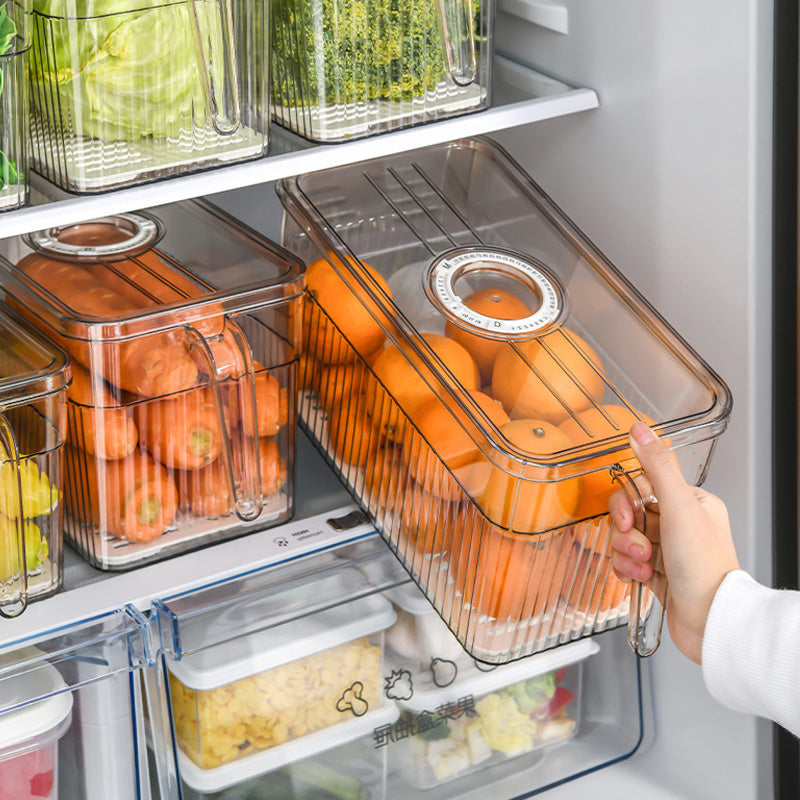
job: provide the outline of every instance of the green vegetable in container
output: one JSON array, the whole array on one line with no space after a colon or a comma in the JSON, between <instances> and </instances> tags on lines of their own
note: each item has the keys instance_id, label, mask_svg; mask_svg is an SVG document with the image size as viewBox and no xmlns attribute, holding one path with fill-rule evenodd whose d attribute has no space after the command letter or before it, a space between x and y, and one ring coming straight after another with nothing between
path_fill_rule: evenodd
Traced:
<instances>
[{"instance_id":1,"label":"green vegetable in container","mask_svg":"<svg viewBox=\"0 0 800 800\"><path fill-rule=\"evenodd\" d=\"M208 108L190 4L186 2L156 4L145 0L34 0L35 21L31 55L31 80L36 90L52 98L46 107L61 110L60 122L77 134L107 140L133 140L144 137L181 137L194 126L203 127ZM211 54L212 72L222 71L222 19L218 0L196 2L204 42ZM223 84L214 74L211 83Z\"/></svg>"},{"instance_id":2,"label":"green vegetable in container","mask_svg":"<svg viewBox=\"0 0 800 800\"><path fill-rule=\"evenodd\" d=\"M7 11L7 4L3 3L0 7L0 57L8 53L13 46L17 31L14 23ZM19 183L19 177L15 162L0 149L0 190L9 185L15 185ZM2 68L0 68L0 94L2 96L4 75Z\"/></svg>"},{"instance_id":3,"label":"green vegetable in container","mask_svg":"<svg viewBox=\"0 0 800 800\"><path fill-rule=\"evenodd\" d=\"M346 104L380 99L401 100L421 96L446 78L446 69L436 0L369 0L274 0L273 6L272 43L272 79L273 101L282 106Z\"/></svg>"}]
</instances>

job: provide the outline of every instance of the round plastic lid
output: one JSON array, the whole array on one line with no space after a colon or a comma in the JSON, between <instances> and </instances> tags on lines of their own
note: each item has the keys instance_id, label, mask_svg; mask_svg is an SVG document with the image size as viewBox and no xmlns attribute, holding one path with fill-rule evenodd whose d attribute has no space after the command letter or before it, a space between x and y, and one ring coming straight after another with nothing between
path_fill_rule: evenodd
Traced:
<instances>
[{"instance_id":1,"label":"round plastic lid","mask_svg":"<svg viewBox=\"0 0 800 800\"><path fill-rule=\"evenodd\" d=\"M72 696L58 671L50 663L41 663L26 672L0 680L0 752L36 738L48 739L47 734L53 731L70 715L72 707ZM38 697L45 698L35 702L29 702ZM1 711L19 706L16 710Z\"/></svg>"}]
</instances>

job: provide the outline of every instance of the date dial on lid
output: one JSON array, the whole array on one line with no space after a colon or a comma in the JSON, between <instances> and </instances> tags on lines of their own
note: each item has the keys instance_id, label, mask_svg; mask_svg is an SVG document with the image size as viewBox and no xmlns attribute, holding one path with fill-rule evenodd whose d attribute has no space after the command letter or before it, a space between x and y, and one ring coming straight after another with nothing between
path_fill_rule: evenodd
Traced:
<instances>
[{"instance_id":1,"label":"date dial on lid","mask_svg":"<svg viewBox=\"0 0 800 800\"><path fill-rule=\"evenodd\" d=\"M133 257L153 247L163 234L160 224L155 218L140 212L120 214L35 232L25 236L26 243L37 252L63 261L86 262L110 261Z\"/></svg>"},{"instance_id":2,"label":"date dial on lid","mask_svg":"<svg viewBox=\"0 0 800 800\"><path fill-rule=\"evenodd\" d=\"M514 251L491 247L470 246L451 249L434 259L428 268L424 287L427 297L449 322L470 333L486 338L504 341L523 340L537 337L553 330L561 324L566 312L566 296L558 280L546 266L534 258ZM492 289L506 299L502 314L492 315L491 302L482 303L479 310L468 304L470 296Z\"/></svg>"}]
</instances>

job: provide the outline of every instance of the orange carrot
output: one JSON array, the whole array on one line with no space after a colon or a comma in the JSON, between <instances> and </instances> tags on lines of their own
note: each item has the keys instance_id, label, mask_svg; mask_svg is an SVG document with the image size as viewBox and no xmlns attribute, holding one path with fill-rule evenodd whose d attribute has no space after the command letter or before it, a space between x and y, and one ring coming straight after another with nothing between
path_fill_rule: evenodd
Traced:
<instances>
[{"instance_id":1,"label":"orange carrot","mask_svg":"<svg viewBox=\"0 0 800 800\"><path fill-rule=\"evenodd\" d=\"M225 516L232 512L234 503L231 495L228 476L224 459L220 458L202 469L190 472L179 472L178 485L182 504L186 501L193 514L199 517L214 518ZM286 464L281 455L277 442L272 438L259 438L258 445L261 476L260 495L264 498L278 491L286 480ZM242 486L242 469L254 470L250 445L243 446L240 436L235 436L232 442L235 480L238 488Z\"/></svg>"},{"instance_id":2,"label":"orange carrot","mask_svg":"<svg viewBox=\"0 0 800 800\"><path fill-rule=\"evenodd\" d=\"M259 437L275 435L288 421L288 396L285 388L281 387L276 377L256 362L255 367L259 370L254 374L255 396L255 423L253 419L251 390L249 381L245 378L237 382L236 390L230 392L230 409L231 417L241 422L243 433L248 436L258 435Z\"/></svg>"},{"instance_id":3,"label":"orange carrot","mask_svg":"<svg viewBox=\"0 0 800 800\"><path fill-rule=\"evenodd\" d=\"M79 265L57 261L34 254L23 258L17 266L32 281L53 296L45 301L54 304L57 310L55 315L49 312L36 292L25 292L24 300L30 309L21 309L22 303L14 304L28 319L40 328L46 323L56 328L46 332L69 351L75 359L93 371L100 370L103 378L112 384L137 394L152 397L179 391L196 384L198 375L197 368L187 352L182 329L139 336L122 341L97 344L87 341L84 332L77 328L74 336L62 336L56 332L62 325L62 317L75 317L89 321L108 324L121 324L125 317L135 316L142 309L119 293L102 284L90 270Z\"/></svg>"},{"instance_id":4,"label":"orange carrot","mask_svg":"<svg viewBox=\"0 0 800 800\"><path fill-rule=\"evenodd\" d=\"M149 542L161 535L174 520L178 505L177 489L167 470L138 448L129 456L123 459L109 461L96 458L68 446L66 453L67 464L65 493L67 510L83 522L89 522L112 535L134 542Z\"/></svg>"},{"instance_id":5,"label":"orange carrot","mask_svg":"<svg viewBox=\"0 0 800 800\"><path fill-rule=\"evenodd\" d=\"M206 388L196 388L169 398L140 403L136 409L136 417L142 446L150 452L156 460L170 467L188 470L200 468L215 460L223 449L223 433L211 391Z\"/></svg>"},{"instance_id":6,"label":"orange carrot","mask_svg":"<svg viewBox=\"0 0 800 800\"><path fill-rule=\"evenodd\" d=\"M138 430L128 409L120 406L115 397L101 379L93 380L91 374L77 362L71 364L72 380L67 392L70 402L67 437L71 443L101 458L113 460L123 458L131 454L138 443Z\"/></svg>"},{"instance_id":7,"label":"orange carrot","mask_svg":"<svg viewBox=\"0 0 800 800\"><path fill-rule=\"evenodd\" d=\"M240 328L231 320L226 320L224 327L217 336L205 336L205 342L210 350L213 358L216 377L222 379L229 377L237 379L243 375L246 370L246 361L239 344L248 345ZM211 370L211 366L205 353L205 347L195 342L190 345L190 352L202 376L208 376Z\"/></svg>"}]
</instances>

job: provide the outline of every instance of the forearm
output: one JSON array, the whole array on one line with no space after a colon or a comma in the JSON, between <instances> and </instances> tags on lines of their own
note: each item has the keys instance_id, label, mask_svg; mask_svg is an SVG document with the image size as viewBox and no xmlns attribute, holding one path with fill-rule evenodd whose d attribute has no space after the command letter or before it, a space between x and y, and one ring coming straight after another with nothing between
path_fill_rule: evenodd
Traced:
<instances>
[{"instance_id":1,"label":"forearm","mask_svg":"<svg viewBox=\"0 0 800 800\"><path fill-rule=\"evenodd\" d=\"M800 592L770 589L755 582L748 574L738 570L728 574L716 593L705 628L702 651L703 676L709 692L722 704L732 709L765 717L775 721L796 735L800 735L800 689L798 678L800 674Z\"/></svg>"}]
</instances>

